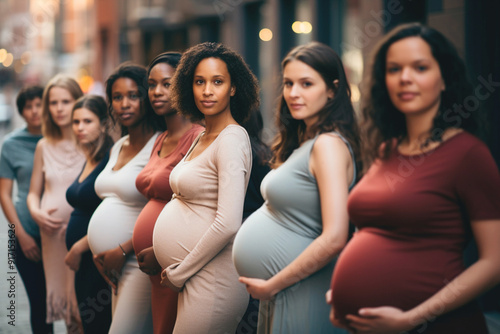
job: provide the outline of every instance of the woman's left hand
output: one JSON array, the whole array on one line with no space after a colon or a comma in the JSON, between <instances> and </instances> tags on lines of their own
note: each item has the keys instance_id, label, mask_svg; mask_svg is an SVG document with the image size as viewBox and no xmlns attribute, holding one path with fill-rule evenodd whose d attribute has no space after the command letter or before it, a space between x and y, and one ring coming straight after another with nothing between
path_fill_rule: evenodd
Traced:
<instances>
[{"instance_id":1,"label":"woman's left hand","mask_svg":"<svg viewBox=\"0 0 500 334\"><path fill-rule=\"evenodd\" d=\"M385 334L398 333L409 330L416 326L412 326L410 321L408 320L405 312L398 308L387 306L371 308L364 308L359 310L359 315L347 315L346 318L347 319L349 328L354 330L355 333L378 334Z\"/></svg>"},{"instance_id":2,"label":"woman's left hand","mask_svg":"<svg viewBox=\"0 0 500 334\"><path fill-rule=\"evenodd\" d=\"M269 300L273 298L273 296L279 292L271 286L269 280L258 279L256 278L240 277L239 280L241 283L245 284L248 292L253 298L261 300Z\"/></svg>"}]
</instances>

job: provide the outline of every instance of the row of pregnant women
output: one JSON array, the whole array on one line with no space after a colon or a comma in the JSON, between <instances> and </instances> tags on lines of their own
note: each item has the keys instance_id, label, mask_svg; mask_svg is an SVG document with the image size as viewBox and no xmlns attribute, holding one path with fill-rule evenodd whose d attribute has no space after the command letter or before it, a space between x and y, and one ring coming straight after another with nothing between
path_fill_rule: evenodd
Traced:
<instances>
[{"instance_id":1,"label":"row of pregnant women","mask_svg":"<svg viewBox=\"0 0 500 334\"><path fill-rule=\"evenodd\" d=\"M44 136L37 146L28 204L33 217L40 227L47 288L48 320L63 316L77 324L80 317L86 333L107 332L109 316L104 310L113 300L110 333L228 333L256 331L260 333L395 333L403 331L423 333L486 333L484 318L472 300L497 282L500 276L500 176L487 147L470 133L474 128L473 117L466 117L451 105L464 100L469 92L464 67L453 46L438 32L415 23L394 29L376 48L364 113L368 138L364 149L367 171L348 197L348 193L359 177L359 135L342 62L333 50L317 42L295 48L283 60L283 86L278 109L277 124L279 132L270 161L273 169L262 182L262 196L267 201L242 223L244 205L253 212L262 200L251 196L265 173L265 150L240 126L258 110L258 83L240 56L220 44L204 43L190 48L179 61L179 54L165 53L154 59L147 71L135 65L121 65L107 81L108 110L121 126L123 135L106 155L111 144L106 126L108 117L104 100L93 96L84 97L74 104L71 124L83 154L63 142L71 136L71 125L64 127L63 114L55 112L61 85L48 84L44 97ZM63 207L49 199L65 177L74 182L67 191L68 202L75 207L68 225L66 262L76 273L77 306L71 299L72 278L55 258L65 253ZM466 270L461 261L463 247L473 235L481 253L478 261ZM346 247L349 217L358 229ZM248 300L248 293L260 301L259 310L243 316L255 303ZM51 137L50 123L60 131ZM331 281L335 259L343 248ZM149 102L144 94L147 79Z\"/></svg>"}]
</instances>

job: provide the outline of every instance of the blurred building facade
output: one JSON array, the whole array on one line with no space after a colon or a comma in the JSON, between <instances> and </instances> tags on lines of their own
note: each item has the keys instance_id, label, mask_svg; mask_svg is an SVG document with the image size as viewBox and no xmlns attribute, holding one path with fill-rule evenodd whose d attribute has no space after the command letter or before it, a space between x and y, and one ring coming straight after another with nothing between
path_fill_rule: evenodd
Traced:
<instances>
[{"instance_id":1,"label":"blurred building facade","mask_svg":"<svg viewBox=\"0 0 500 334\"><path fill-rule=\"evenodd\" d=\"M289 50L297 45L316 40L332 46L342 57L353 93L353 103L359 109L360 87L367 58L371 50L383 34L399 23L415 21L423 22L443 32L456 46L467 64L475 85L485 81L496 82L500 81L498 60L500 56L500 25L494 16L500 6L497 0L226 0L0 0L0 87L13 82L19 85L29 83L44 83L56 73L65 72L77 78L85 91L101 93L106 78L119 63L128 60L145 65L158 53L168 50L182 51L195 44L206 41L222 42L241 53L259 79L262 90L262 110L268 130L266 139L270 140L273 135L273 112L280 85L280 61ZM498 110L500 106L500 94L493 90L489 97L481 101L486 110ZM488 143L500 163L500 131L491 131ZM498 113L489 112L488 124L500 124Z\"/></svg>"}]
</instances>

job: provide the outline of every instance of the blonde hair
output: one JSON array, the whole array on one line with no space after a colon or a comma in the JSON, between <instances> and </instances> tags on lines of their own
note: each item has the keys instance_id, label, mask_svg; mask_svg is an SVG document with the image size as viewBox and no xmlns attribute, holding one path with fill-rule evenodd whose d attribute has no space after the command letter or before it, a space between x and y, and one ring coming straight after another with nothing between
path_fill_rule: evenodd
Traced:
<instances>
[{"instance_id":1,"label":"blonde hair","mask_svg":"<svg viewBox=\"0 0 500 334\"><path fill-rule=\"evenodd\" d=\"M78 83L72 78L66 75L58 74L49 81L44 90L42 100L42 132L43 136L49 140L56 140L62 138L62 133L60 128L54 121L50 113L49 106L49 96L50 90L54 87L59 87L67 90L71 95L75 101L83 95L83 93Z\"/></svg>"}]
</instances>

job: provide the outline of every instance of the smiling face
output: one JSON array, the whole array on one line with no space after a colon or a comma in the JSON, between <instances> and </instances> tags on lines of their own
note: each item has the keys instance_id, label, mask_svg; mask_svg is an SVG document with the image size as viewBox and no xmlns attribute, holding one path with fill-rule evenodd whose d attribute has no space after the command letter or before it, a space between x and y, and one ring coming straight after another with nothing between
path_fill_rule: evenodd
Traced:
<instances>
[{"instance_id":1,"label":"smiling face","mask_svg":"<svg viewBox=\"0 0 500 334\"><path fill-rule=\"evenodd\" d=\"M111 91L112 103L112 107L118 120L122 126L129 127L137 126L143 119L145 115L145 112L142 107L138 87L134 80L124 77L119 78L113 83Z\"/></svg>"},{"instance_id":2,"label":"smiling face","mask_svg":"<svg viewBox=\"0 0 500 334\"><path fill-rule=\"evenodd\" d=\"M165 116L173 112L170 102L170 81L175 72L175 69L167 63L158 63L151 69L148 80L148 95L152 106L156 114L161 116Z\"/></svg>"},{"instance_id":3,"label":"smiling face","mask_svg":"<svg viewBox=\"0 0 500 334\"><path fill-rule=\"evenodd\" d=\"M36 97L31 100L27 100L22 111L22 116L25 120L27 124L28 128L33 129L40 128L42 121L41 114L42 116L42 101L40 97Z\"/></svg>"},{"instance_id":4,"label":"smiling face","mask_svg":"<svg viewBox=\"0 0 500 334\"><path fill-rule=\"evenodd\" d=\"M193 93L196 105L200 112L204 114L205 118L222 114L230 113L230 97L235 95L235 88L231 86L231 79L225 62L217 58L204 58L197 66L194 72L193 85Z\"/></svg>"},{"instance_id":5,"label":"smiling face","mask_svg":"<svg viewBox=\"0 0 500 334\"><path fill-rule=\"evenodd\" d=\"M293 118L297 120L303 120L307 127L315 123L319 116L319 112L325 105L328 99L334 97L333 90L328 87L319 73L311 67L303 62L298 60L292 60L285 65L283 72L283 96Z\"/></svg>"},{"instance_id":6,"label":"smiling face","mask_svg":"<svg viewBox=\"0 0 500 334\"><path fill-rule=\"evenodd\" d=\"M75 100L71 94L67 89L60 87L55 86L50 89L48 96L48 101L49 111L52 118L55 124L61 128L63 127L67 127L71 125L71 113Z\"/></svg>"},{"instance_id":7,"label":"smiling face","mask_svg":"<svg viewBox=\"0 0 500 334\"><path fill-rule=\"evenodd\" d=\"M73 131L79 143L83 145L90 144L96 141L104 130L97 115L91 111L85 108L80 108L73 111L72 124Z\"/></svg>"},{"instance_id":8,"label":"smiling face","mask_svg":"<svg viewBox=\"0 0 500 334\"><path fill-rule=\"evenodd\" d=\"M429 113L436 116L441 100L441 92L445 90L445 86L438 63L433 56L429 45L421 37L407 37L392 44L388 49L386 59L386 74L385 79L388 92L390 98L395 107L404 114L418 114Z\"/></svg>"}]
</instances>

